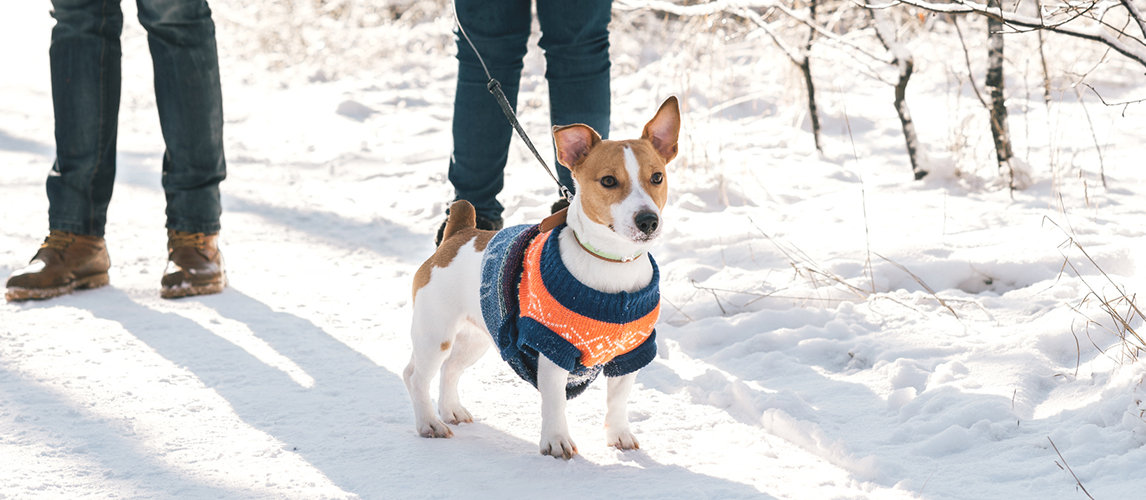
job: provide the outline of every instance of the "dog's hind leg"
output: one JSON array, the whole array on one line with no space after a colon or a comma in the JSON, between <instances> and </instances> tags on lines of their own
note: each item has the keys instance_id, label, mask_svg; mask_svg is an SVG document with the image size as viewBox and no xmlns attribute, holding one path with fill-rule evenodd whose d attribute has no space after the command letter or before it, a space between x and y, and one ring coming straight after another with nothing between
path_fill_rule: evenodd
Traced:
<instances>
[{"instance_id":1,"label":"dog's hind leg","mask_svg":"<svg viewBox=\"0 0 1146 500\"><path fill-rule=\"evenodd\" d=\"M435 415L429 392L429 387L434 376L449 354L450 349L458 332L460 322L454 318L443 317L439 311L429 311L427 307L419 307L422 303L416 302L411 329L413 348L410 362L402 374L410 396L415 415L415 425L420 436L427 437L452 437L452 430Z\"/></svg>"},{"instance_id":2,"label":"dog's hind leg","mask_svg":"<svg viewBox=\"0 0 1146 500\"><path fill-rule=\"evenodd\" d=\"M438 411L441 418L449 424L472 423L472 415L461 405L458 390L458 383L463 372L477 361L484 354L491 344L490 336L469 317L461 326L448 355L441 368L440 385L440 393L438 401Z\"/></svg>"}]
</instances>

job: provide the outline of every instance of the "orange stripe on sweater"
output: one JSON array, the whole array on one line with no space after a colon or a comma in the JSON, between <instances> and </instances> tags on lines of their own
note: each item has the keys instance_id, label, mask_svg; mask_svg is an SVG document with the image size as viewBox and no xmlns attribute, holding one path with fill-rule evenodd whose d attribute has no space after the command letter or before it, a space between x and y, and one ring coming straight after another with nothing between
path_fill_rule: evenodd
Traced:
<instances>
[{"instance_id":1,"label":"orange stripe on sweater","mask_svg":"<svg viewBox=\"0 0 1146 500\"><path fill-rule=\"evenodd\" d=\"M659 317L659 303L650 313L632 322L620 324L601 321L584 316L567 308L555 299L543 285L540 264L543 248L551 232L539 234L526 250L519 296L521 316L532 318L556 333L581 351L581 362L585 367L605 363L640 346L651 334Z\"/></svg>"}]
</instances>

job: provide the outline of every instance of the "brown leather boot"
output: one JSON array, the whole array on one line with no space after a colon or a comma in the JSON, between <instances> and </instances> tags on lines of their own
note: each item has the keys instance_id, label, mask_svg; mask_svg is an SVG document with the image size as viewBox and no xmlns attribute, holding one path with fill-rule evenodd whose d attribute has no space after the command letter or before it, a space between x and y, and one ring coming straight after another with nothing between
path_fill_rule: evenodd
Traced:
<instances>
[{"instance_id":1,"label":"brown leather boot","mask_svg":"<svg viewBox=\"0 0 1146 500\"><path fill-rule=\"evenodd\" d=\"M169 298L220 293L226 285L223 260L217 244L218 234L192 233L168 229L168 249L169 255L166 272L161 281L161 297Z\"/></svg>"},{"instance_id":2,"label":"brown leather boot","mask_svg":"<svg viewBox=\"0 0 1146 500\"><path fill-rule=\"evenodd\" d=\"M104 239L96 236L81 235L63 231L52 230L28 266L13 273L6 283L7 291L5 297L7 301L40 300L67 294L78 288L84 289L101 287L109 283L108 271L110 263Z\"/></svg>"}]
</instances>

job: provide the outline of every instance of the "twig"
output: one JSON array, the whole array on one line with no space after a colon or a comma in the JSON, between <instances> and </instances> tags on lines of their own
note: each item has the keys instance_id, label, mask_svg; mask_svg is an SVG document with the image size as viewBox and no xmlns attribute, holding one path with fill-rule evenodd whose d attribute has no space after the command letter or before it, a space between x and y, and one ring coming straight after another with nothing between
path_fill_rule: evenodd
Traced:
<instances>
[{"instance_id":1,"label":"twig","mask_svg":"<svg viewBox=\"0 0 1146 500\"><path fill-rule=\"evenodd\" d=\"M1095 498L1089 494L1089 493L1067 463L1065 459L1055 445L1048 435L1048 440L1062 461L1062 463L1070 473L1075 480L1079 488L1092 500Z\"/></svg>"},{"instance_id":2,"label":"twig","mask_svg":"<svg viewBox=\"0 0 1146 500\"><path fill-rule=\"evenodd\" d=\"M1109 106L1115 106L1124 105L1124 108L1122 112L1122 117L1125 118L1125 113L1130 104L1134 104L1144 102L1146 102L1146 98L1131 101L1127 101L1114 103L1107 103L1094 87L1090 85L1083 82L1079 82L1089 88L1100 100L1104 105Z\"/></svg>"},{"instance_id":3,"label":"twig","mask_svg":"<svg viewBox=\"0 0 1146 500\"><path fill-rule=\"evenodd\" d=\"M714 298L723 315L727 315L727 312L720 301L719 297L713 289L709 289L701 286L694 280L690 280L693 286L698 289L705 290L710 292Z\"/></svg>"},{"instance_id":4,"label":"twig","mask_svg":"<svg viewBox=\"0 0 1146 500\"><path fill-rule=\"evenodd\" d=\"M663 300L667 303L691 322L695 322L696 321L692 318L679 307L678 307L662 295L661 298Z\"/></svg>"},{"instance_id":5,"label":"twig","mask_svg":"<svg viewBox=\"0 0 1146 500\"><path fill-rule=\"evenodd\" d=\"M1125 354L1133 359L1137 359L1142 352L1146 351L1146 340L1137 332L1132 324L1135 318L1146 320L1146 316L1138 307L1135 302L1136 295L1131 296L1106 273L1088 253L1082 245L1054 221L1044 216L1044 221L1048 221L1069 237L1059 247L1064 260L1063 272L1068 267L1072 270L1089 292L1085 295L1078 308L1069 306L1075 311L1088 320L1088 324L1095 324L1101 326L1121 339ZM1098 293L1077 268L1063 249L1070 247L1077 248L1087 261L1091 263L1106 280L1109 285L1118 293L1118 298L1112 302ZM1113 321L1116 330L1112 330L1091 319L1081 312L1080 308L1092 295L1101 305L1100 309ZM1126 303L1127 312L1124 317L1118 310L1118 303ZM1095 344L1096 349L1103 350ZM1134 342L1128 336L1133 338Z\"/></svg>"},{"instance_id":6,"label":"twig","mask_svg":"<svg viewBox=\"0 0 1146 500\"><path fill-rule=\"evenodd\" d=\"M926 318L929 316L926 313L912 306L892 297L888 295L880 295L882 296L877 296L872 300L886 300L894 303L911 310L917 313Z\"/></svg>"},{"instance_id":7,"label":"twig","mask_svg":"<svg viewBox=\"0 0 1146 500\"><path fill-rule=\"evenodd\" d=\"M797 247L790 250L770 235L762 230L754 221L751 217L747 217L749 221L757 230L763 236L778 250L789 260L790 265L798 272L803 271L809 273L812 280L817 274L836 282L844 286L861 298L865 298L869 295L867 291L849 283L841 277L826 270L813 259Z\"/></svg>"},{"instance_id":8,"label":"twig","mask_svg":"<svg viewBox=\"0 0 1146 500\"><path fill-rule=\"evenodd\" d=\"M838 298L840 299L817 297L803 297L791 295L777 295L776 292L787 290L792 287L784 287L772 293L762 293L703 286L698 284L694 281L693 285L697 290L704 291L715 294L715 292L755 296L755 298L742 305L747 306L760 300L769 298L791 300L799 300L804 301L817 300L835 302L848 302L853 299Z\"/></svg>"},{"instance_id":9,"label":"twig","mask_svg":"<svg viewBox=\"0 0 1146 500\"><path fill-rule=\"evenodd\" d=\"M964 14L973 13L998 19L1010 26L1017 26L1036 29L1041 29L1101 43L1106 45L1141 65L1146 66L1146 43L1141 39L1131 37L1125 33L1113 34L1104 30L1100 26L1094 27L1085 26L1081 27L1066 26L1067 21L1061 24L1046 24L1042 18L1029 17L988 7L982 4L967 0L962 0L957 3L935 3L924 0L897 0L895 4L905 4L933 12L951 14ZM1131 45L1121 39L1125 35L1136 45ZM1091 2L1091 6L1099 2Z\"/></svg>"},{"instance_id":10,"label":"twig","mask_svg":"<svg viewBox=\"0 0 1146 500\"><path fill-rule=\"evenodd\" d=\"M1074 375L1077 378L1081 360L1081 349L1077 334L1075 331L1074 320L1072 320L1071 328L1072 334L1076 342L1076 369ZM1088 336L1089 339L1089 333Z\"/></svg>"},{"instance_id":11,"label":"twig","mask_svg":"<svg viewBox=\"0 0 1146 500\"><path fill-rule=\"evenodd\" d=\"M851 127L846 105L847 100L843 99L843 112L845 120L845 124L853 151L853 156L856 162L856 173L860 181L861 193L861 204L864 218L865 240L866 257L865 268L868 273L872 289L871 294L876 294L875 286L874 273L871 267L870 233L868 223L866 207L866 195L865 186L860 168L860 164Z\"/></svg>"},{"instance_id":12,"label":"twig","mask_svg":"<svg viewBox=\"0 0 1146 500\"><path fill-rule=\"evenodd\" d=\"M935 291L920 278L905 267L894 261L876 253L876 255L909 275L929 293L943 306L949 310L954 315L956 319L960 319L958 315L952 307L942 298L937 295Z\"/></svg>"},{"instance_id":13,"label":"twig","mask_svg":"<svg viewBox=\"0 0 1146 500\"><path fill-rule=\"evenodd\" d=\"M769 24L764 21L763 17L758 14L754 11L747 9L741 9L733 12L751 20L760 27L787 56L793 64L799 66L801 62L802 57L799 50L788 45L772 28ZM766 15L772 13L770 8Z\"/></svg>"},{"instance_id":14,"label":"twig","mask_svg":"<svg viewBox=\"0 0 1146 500\"><path fill-rule=\"evenodd\" d=\"M1083 96L1081 90L1076 86L1074 89L1080 105L1083 110L1089 126L1092 139L1096 149L1100 165L1100 179L1104 188L1108 188L1105 176L1104 161L1102 152L1102 148L1096 134L1093 122L1085 103L1082 98Z\"/></svg>"},{"instance_id":15,"label":"twig","mask_svg":"<svg viewBox=\"0 0 1146 500\"><path fill-rule=\"evenodd\" d=\"M1128 13L1137 23L1143 36L1146 37L1146 19L1136 6L1132 0L1120 0L1122 5L1126 8Z\"/></svg>"},{"instance_id":16,"label":"twig","mask_svg":"<svg viewBox=\"0 0 1146 500\"><path fill-rule=\"evenodd\" d=\"M937 468L936 470L932 472L922 486L916 496L916 498L921 498L923 492L926 486L937 471Z\"/></svg>"},{"instance_id":17,"label":"twig","mask_svg":"<svg viewBox=\"0 0 1146 500\"><path fill-rule=\"evenodd\" d=\"M883 62L890 65L894 65L894 63L884 58L878 56L855 44L835 33L827 30L816 22L814 17L810 20L793 11L782 4L777 4L774 8L782 12L791 18L801 23L806 25L820 35L842 45L848 46L859 53L877 61ZM749 10L747 12L754 12Z\"/></svg>"}]
</instances>

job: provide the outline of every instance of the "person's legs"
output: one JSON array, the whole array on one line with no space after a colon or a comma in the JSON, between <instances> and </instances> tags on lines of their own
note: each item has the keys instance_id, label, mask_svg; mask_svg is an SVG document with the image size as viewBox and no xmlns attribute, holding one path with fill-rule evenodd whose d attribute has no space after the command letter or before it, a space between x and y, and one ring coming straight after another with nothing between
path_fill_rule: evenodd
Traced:
<instances>
[{"instance_id":1,"label":"person's legs","mask_svg":"<svg viewBox=\"0 0 1146 500\"><path fill-rule=\"evenodd\" d=\"M459 68L453 120L453 147L449 168L449 179L455 189L455 199L464 199L473 204L478 215L490 220L500 219L504 207L495 198L504 186L504 173L512 131L496 100L487 89L488 79L474 51L459 32L457 39ZM521 72L530 32L531 14L530 0L456 0L458 19L480 54L493 77L498 80L509 102L515 110Z\"/></svg>"},{"instance_id":2,"label":"person's legs","mask_svg":"<svg viewBox=\"0 0 1146 500\"><path fill-rule=\"evenodd\" d=\"M219 65L211 12L205 0L137 0L140 22L147 31L154 70L154 83L161 127L166 146L163 162L163 185L167 200L168 264L161 282L161 297L172 298L221 292L227 283L218 244L221 209L219 184L226 176L222 131L223 117Z\"/></svg>"},{"instance_id":3,"label":"person's legs","mask_svg":"<svg viewBox=\"0 0 1146 500\"><path fill-rule=\"evenodd\" d=\"M58 22L52 31L52 40L49 53L54 110L57 157L46 183L49 206L49 229L102 237L105 229L107 209L114 185L117 124L120 96L121 54L119 38L122 30L123 18L118 0L53 0L53 15Z\"/></svg>"},{"instance_id":4,"label":"person's legs","mask_svg":"<svg viewBox=\"0 0 1146 500\"><path fill-rule=\"evenodd\" d=\"M140 21L146 30L153 61L156 98L162 132L167 149L164 155L162 184L167 198L167 228L183 232L213 234L219 231L221 210L219 184L226 176L222 131L223 117L218 58L211 12L205 0L137 0Z\"/></svg>"},{"instance_id":5,"label":"person's legs","mask_svg":"<svg viewBox=\"0 0 1146 500\"><path fill-rule=\"evenodd\" d=\"M545 52L547 64L546 76L549 86L551 120L553 125L586 124L598 132L604 140L608 138L610 125L610 72L608 26L611 16L611 0L568 1L560 0L537 0L537 11L542 34L539 44ZM558 165L558 173L562 182L572 190L574 188L570 172L563 166Z\"/></svg>"}]
</instances>

